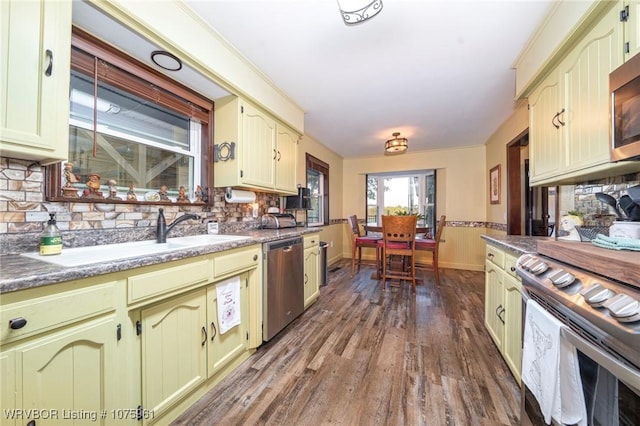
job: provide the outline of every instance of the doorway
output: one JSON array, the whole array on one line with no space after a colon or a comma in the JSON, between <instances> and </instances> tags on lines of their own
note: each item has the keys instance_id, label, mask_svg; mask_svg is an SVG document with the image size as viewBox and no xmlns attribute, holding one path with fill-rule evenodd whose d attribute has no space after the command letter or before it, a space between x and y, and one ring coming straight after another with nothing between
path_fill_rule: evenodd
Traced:
<instances>
[{"instance_id":1,"label":"doorway","mask_svg":"<svg viewBox=\"0 0 640 426\"><path fill-rule=\"evenodd\" d=\"M529 134L528 129L507 144L507 235L545 236L550 235L553 225L550 221L549 208L551 198L555 196L545 187L531 187L529 183L529 161L528 156Z\"/></svg>"}]
</instances>

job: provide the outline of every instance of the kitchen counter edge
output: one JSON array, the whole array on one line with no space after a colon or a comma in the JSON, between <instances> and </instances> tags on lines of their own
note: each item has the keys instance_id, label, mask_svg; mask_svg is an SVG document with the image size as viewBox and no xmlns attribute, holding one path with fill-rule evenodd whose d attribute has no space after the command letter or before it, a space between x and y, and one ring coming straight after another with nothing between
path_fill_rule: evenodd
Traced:
<instances>
[{"instance_id":1,"label":"kitchen counter edge","mask_svg":"<svg viewBox=\"0 0 640 426\"><path fill-rule=\"evenodd\" d=\"M484 234L480 237L486 241L486 242L506 251L513 255L518 256L527 253L533 253L537 252L537 242L540 241L552 240L554 238L548 237L518 236L512 235L497 236Z\"/></svg>"},{"instance_id":2,"label":"kitchen counter edge","mask_svg":"<svg viewBox=\"0 0 640 426\"><path fill-rule=\"evenodd\" d=\"M317 228L286 228L269 230L264 229L244 231L227 235L239 235L251 237L246 240L188 248L161 254L150 255L107 262L103 264L98 263L72 267L62 267L47 262L29 258L18 254L4 255L0 256L0 294L49 285L77 279L82 279L105 274L124 271L147 266L203 255L279 240L298 237L308 234L318 233L321 229Z\"/></svg>"}]
</instances>

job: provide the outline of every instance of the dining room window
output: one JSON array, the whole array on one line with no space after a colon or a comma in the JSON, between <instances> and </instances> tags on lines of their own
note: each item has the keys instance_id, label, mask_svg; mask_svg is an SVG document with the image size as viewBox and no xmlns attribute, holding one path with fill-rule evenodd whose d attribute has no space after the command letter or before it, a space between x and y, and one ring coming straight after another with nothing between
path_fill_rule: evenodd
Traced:
<instances>
[{"instance_id":1,"label":"dining room window","mask_svg":"<svg viewBox=\"0 0 640 426\"><path fill-rule=\"evenodd\" d=\"M367 174L366 201L366 223L371 224L381 224L381 215L418 215L418 226L426 226L434 230L436 223L435 217L436 209L436 170L423 170L421 171Z\"/></svg>"},{"instance_id":2,"label":"dining room window","mask_svg":"<svg viewBox=\"0 0 640 426\"><path fill-rule=\"evenodd\" d=\"M306 185L310 192L310 207L307 211L307 224L310 226L329 225L329 165L321 160L307 153L306 156Z\"/></svg>"}]
</instances>

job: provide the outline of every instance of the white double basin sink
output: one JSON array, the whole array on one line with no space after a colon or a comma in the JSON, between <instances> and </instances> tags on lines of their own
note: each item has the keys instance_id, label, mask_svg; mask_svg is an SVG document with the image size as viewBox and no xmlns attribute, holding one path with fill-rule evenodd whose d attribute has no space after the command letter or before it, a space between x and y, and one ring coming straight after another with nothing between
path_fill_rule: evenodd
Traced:
<instances>
[{"instance_id":1,"label":"white double basin sink","mask_svg":"<svg viewBox=\"0 0 640 426\"><path fill-rule=\"evenodd\" d=\"M113 244L63 249L61 254L55 255L42 256L35 252L21 254L25 256L61 266L68 267L80 266L151 255L161 254L179 250L226 243L245 240L251 238L246 236L211 234L204 234L191 236L168 238L166 243L158 243L154 240L150 240Z\"/></svg>"}]
</instances>

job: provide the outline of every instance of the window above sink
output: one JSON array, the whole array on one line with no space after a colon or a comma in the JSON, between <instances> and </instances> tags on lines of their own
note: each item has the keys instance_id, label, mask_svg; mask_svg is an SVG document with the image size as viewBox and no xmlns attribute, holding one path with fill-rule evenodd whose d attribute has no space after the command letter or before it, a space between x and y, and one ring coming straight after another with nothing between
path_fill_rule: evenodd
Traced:
<instances>
[{"instance_id":1,"label":"window above sink","mask_svg":"<svg viewBox=\"0 0 640 426\"><path fill-rule=\"evenodd\" d=\"M179 83L141 63L79 29L74 27L72 41L69 135L69 160L65 164L48 168L47 187L47 200L52 201L97 202L206 204L213 186L212 167L206 158L211 158L212 145L210 128L213 112L213 102Z\"/></svg>"}]
</instances>

